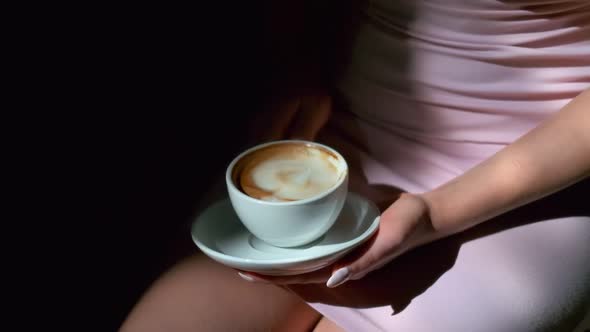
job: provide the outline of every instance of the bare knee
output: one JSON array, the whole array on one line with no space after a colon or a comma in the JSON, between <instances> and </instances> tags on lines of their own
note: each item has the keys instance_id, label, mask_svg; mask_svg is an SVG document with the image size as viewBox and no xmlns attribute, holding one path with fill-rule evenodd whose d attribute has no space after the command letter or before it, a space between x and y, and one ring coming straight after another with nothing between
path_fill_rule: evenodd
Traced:
<instances>
[{"instance_id":1,"label":"bare knee","mask_svg":"<svg viewBox=\"0 0 590 332\"><path fill-rule=\"evenodd\" d=\"M290 292L270 284L249 283L239 278L236 271L217 263L202 255L195 255L180 262L166 273L148 290L127 318L121 330L125 332L140 331L193 331L236 330L236 328L253 331L269 329L275 330L294 324L304 329L306 325L311 326L320 316L304 302ZM298 319L292 319L296 314Z\"/></svg>"}]
</instances>

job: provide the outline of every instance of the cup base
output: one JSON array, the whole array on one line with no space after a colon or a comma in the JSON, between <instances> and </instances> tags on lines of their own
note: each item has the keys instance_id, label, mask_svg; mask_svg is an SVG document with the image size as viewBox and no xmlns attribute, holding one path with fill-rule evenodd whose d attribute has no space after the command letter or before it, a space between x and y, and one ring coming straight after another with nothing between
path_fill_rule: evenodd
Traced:
<instances>
[{"instance_id":1,"label":"cup base","mask_svg":"<svg viewBox=\"0 0 590 332\"><path fill-rule=\"evenodd\" d=\"M305 244L294 246L277 246L267 242L259 238L252 234L250 234L248 241L251 247L257 250L264 252L276 252L277 249L283 248L291 250L294 249L308 249L315 246L323 240L324 234L317 239Z\"/></svg>"}]
</instances>

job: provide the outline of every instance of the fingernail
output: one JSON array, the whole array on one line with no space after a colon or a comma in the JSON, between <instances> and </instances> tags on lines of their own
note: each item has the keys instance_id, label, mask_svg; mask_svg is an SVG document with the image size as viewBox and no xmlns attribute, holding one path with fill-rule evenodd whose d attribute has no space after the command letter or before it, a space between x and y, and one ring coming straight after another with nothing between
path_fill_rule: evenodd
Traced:
<instances>
[{"instance_id":1,"label":"fingernail","mask_svg":"<svg viewBox=\"0 0 590 332\"><path fill-rule=\"evenodd\" d=\"M238 272L238 275L243 279L249 282L254 282L258 281L257 279L250 275L240 272Z\"/></svg>"},{"instance_id":2,"label":"fingernail","mask_svg":"<svg viewBox=\"0 0 590 332\"><path fill-rule=\"evenodd\" d=\"M329 279L326 284L327 287L332 288L336 287L342 284L348 280L350 276L350 272L348 268L344 267L339 269L335 271Z\"/></svg>"},{"instance_id":3,"label":"fingernail","mask_svg":"<svg viewBox=\"0 0 590 332\"><path fill-rule=\"evenodd\" d=\"M271 282L267 280L254 275L248 274L249 273L238 272L238 275L243 279L249 282L268 283L270 283Z\"/></svg>"}]
</instances>

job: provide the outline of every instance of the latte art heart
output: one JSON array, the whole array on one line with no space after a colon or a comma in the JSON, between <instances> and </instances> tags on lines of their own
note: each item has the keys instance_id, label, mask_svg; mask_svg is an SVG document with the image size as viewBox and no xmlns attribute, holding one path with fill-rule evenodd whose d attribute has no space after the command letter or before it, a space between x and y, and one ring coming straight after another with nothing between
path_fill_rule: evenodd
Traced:
<instances>
[{"instance_id":1,"label":"latte art heart","mask_svg":"<svg viewBox=\"0 0 590 332\"><path fill-rule=\"evenodd\" d=\"M318 194L327 190L335 184L338 178L337 173L332 165L324 160L318 159L310 159L308 160L268 160L258 165L252 172L252 181L258 188L273 194L261 199L270 200L298 200L307 198Z\"/></svg>"},{"instance_id":2,"label":"latte art heart","mask_svg":"<svg viewBox=\"0 0 590 332\"><path fill-rule=\"evenodd\" d=\"M241 189L248 195L258 199L270 201L291 201L300 200L315 196L328 190L336 184L343 173L339 170L337 158L329 153L318 148L302 145L284 144L257 151L251 156L245 160L239 179Z\"/></svg>"}]
</instances>

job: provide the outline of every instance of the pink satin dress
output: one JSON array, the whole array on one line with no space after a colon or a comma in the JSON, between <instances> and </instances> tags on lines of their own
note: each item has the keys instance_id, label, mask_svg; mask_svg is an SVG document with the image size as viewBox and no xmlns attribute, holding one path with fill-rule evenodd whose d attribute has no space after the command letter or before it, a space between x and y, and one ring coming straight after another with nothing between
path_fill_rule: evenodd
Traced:
<instances>
[{"instance_id":1,"label":"pink satin dress","mask_svg":"<svg viewBox=\"0 0 590 332\"><path fill-rule=\"evenodd\" d=\"M425 192L454 178L509 144L538 125L590 86L590 1L546 0L499 1L495 0L372 0L365 12L353 44L352 55L338 89L345 110L335 114L323 139L357 161L367 182L373 185L394 186L410 192ZM303 286L301 291L312 306L347 331L475 331L479 332L560 331L574 327L590 307L590 199L586 198L586 211L583 204L572 208L569 200L589 192L585 189L552 199L494 222L500 227L486 225L454 240L444 240L404 255L363 282L352 281L333 290Z\"/></svg>"}]
</instances>

